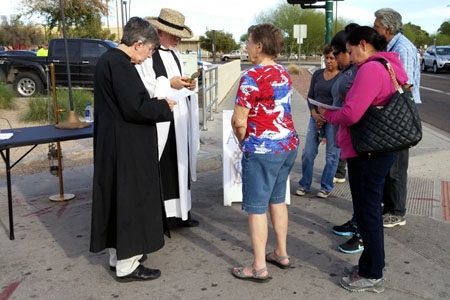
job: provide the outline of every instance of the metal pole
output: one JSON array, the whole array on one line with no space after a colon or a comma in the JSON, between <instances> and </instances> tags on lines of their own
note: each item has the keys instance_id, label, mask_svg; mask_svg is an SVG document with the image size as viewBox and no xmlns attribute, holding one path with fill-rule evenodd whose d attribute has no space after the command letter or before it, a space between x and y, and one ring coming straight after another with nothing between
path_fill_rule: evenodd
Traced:
<instances>
[{"instance_id":1,"label":"metal pole","mask_svg":"<svg viewBox=\"0 0 450 300\"><path fill-rule=\"evenodd\" d=\"M212 30L212 45L213 59L213 63L217 62L216 61L216 30Z\"/></svg>"},{"instance_id":2,"label":"metal pole","mask_svg":"<svg viewBox=\"0 0 450 300\"><path fill-rule=\"evenodd\" d=\"M131 17L131 0L129 0L128 3L128 17L132 18Z\"/></svg>"},{"instance_id":3,"label":"metal pole","mask_svg":"<svg viewBox=\"0 0 450 300\"><path fill-rule=\"evenodd\" d=\"M105 0L106 6L106 17L108 31L110 29L109 20L109 0Z\"/></svg>"},{"instance_id":4,"label":"metal pole","mask_svg":"<svg viewBox=\"0 0 450 300\"><path fill-rule=\"evenodd\" d=\"M325 40L325 44L329 44L331 41L331 36L333 25L333 0L326 0L326 4L325 8L326 12L326 29Z\"/></svg>"},{"instance_id":5,"label":"metal pole","mask_svg":"<svg viewBox=\"0 0 450 300\"><path fill-rule=\"evenodd\" d=\"M60 7L61 13L61 18L63 34L64 44L65 48L66 68L68 84L69 97L70 111L74 111L73 99L72 90L71 76L70 69L69 55L68 50L68 46L66 34L66 30L65 17L64 9L63 0L59 0Z\"/></svg>"},{"instance_id":6,"label":"metal pole","mask_svg":"<svg viewBox=\"0 0 450 300\"><path fill-rule=\"evenodd\" d=\"M124 24L125 26L124 18L123 3L122 1L121 3L121 10L122 24L122 31L123 33Z\"/></svg>"},{"instance_id":7,"label":"metal pole","mask_svg":"<svg viewBox=\"0 0 450 300\"><path fill-rule=\"evenodd\" d=\"M124 24L126 24L128 20L127 11L127 1L123 1L123 4L125 8L124 7L125 16L125 20Z\"/></svg>"},{"instance_id":8,"label":"metal pole","mask_svg":"<svg viewBox=\"0 0 450 300\"><path fill-rule=\"evenodd\" d=\"M120 41L121 37L120 31L119 18L119 17L118 0L116 0L116 15L117 31L117 40Z\"/></svg>"}]
</instances>

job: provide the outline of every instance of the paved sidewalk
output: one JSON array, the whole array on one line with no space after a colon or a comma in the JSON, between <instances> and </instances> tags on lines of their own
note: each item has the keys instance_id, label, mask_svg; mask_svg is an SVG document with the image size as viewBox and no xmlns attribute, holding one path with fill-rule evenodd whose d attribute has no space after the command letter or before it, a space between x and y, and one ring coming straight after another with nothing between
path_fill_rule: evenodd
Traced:
<instances>
[{"instance_id":1,"label":"paved sidewalk","mask_svg":"<svg viewBox=\"0 0 450 300\"><path fill-rule=\"evenodd\" d=\"M76 199L61 203L49 202L48 196L59 193L58 180L47 172L20 176L13 176L14 213L16 240L8 240L8 225L5 180L0 180L0 300L13 299L196 299L396 299L450 299L449 279L450 275L450 195L450 138L424 123L424 140L410 151L408 206L407 225L385 230L386 268L385 292L380 295L369 293L351 293L338 286L343 268L357 263L360 254L343 254L336 249L347 238L334 235L331 231L332 225L344 223L350 218L352 211L348 183L338 184L328 200L313 197L320 187L317 182L324 164L323 146L316 160L313 189L310 197L290 196L288 249L294 268L285 271L269 265L269 271L273 279L267 284L244 282L233 278L230 273L231 266L249 263L252 257L246 215L241 211L239 202L229 207L223 206L222 174L222 117L220 112L214 114L215 120L208 122L208 131L201 131L201 142L198 181L193 184L193 216L201 222L198 228L173 230L163 249L150 255L144 265L162 269L162 278L149 282L117 283L108 267L107 253L93 254L88 251L90 228L92 164L86 164L64 169L65 192L76 194ZM295 124L303 146L308 115L305 101L298 93L294 93L292 106ZM301 174L301 149L291 176L291 193L294 192ZM219 110L232 109L236 86L221 105ZM270 231L268 251L274 248L274 237Z\"/></svg>"}]
</instances>

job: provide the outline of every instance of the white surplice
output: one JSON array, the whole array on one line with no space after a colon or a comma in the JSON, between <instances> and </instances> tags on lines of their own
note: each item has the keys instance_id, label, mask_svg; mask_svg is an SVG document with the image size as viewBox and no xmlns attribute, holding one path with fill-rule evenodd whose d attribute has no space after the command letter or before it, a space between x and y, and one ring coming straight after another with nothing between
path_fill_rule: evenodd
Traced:
<instances>
[{"instance_id":1,"label":"white surplice","mask_svg":"<svg viewBox=\"0 0 450 300\"><path fill-rule=\"evenodd\" d=\"M197 149L199 142L199 126L198 103L197 95L193 93L190 97L179 100L173 110L176 138L178 165L178 178L180 198L164 200L167 217L175 217L187 220L189 212L191 208L191 192L188 186L188 173L190 170L190 176L192 181L196 181ZM168 78L160 76L157 80L153 67L153 62L151 58L147 59L141 64L135 66L151 97L166 98L170 99L170 95L177 91L170 87L170 78L184 74L184 68L182 58L178 51L174 48L174 53L178 57L182 70L181 74L174 58L171 52L159 50L160 55L166 70ZM160 158L167 138L170 122L157 123L158 133L158 146L160 151L159 156Z\"/></svg>"}]
</instances>

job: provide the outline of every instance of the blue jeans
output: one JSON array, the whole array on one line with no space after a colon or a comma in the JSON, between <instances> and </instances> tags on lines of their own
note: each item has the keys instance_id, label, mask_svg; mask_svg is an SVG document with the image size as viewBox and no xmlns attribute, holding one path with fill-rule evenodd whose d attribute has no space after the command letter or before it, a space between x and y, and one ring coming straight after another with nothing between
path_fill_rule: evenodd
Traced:
<instances>
[{"instance_id":1,"label":"blue jeans","mask_svg":"<svg viewBox=\"0 0 450 300\"><path fill-rule=\"evenodd\" d=\"M395 159L395 154L387 154L370 158L355 157L355 158L347 158L348 174L354 212L359 232L362 237L364 245L364 249L359 260L359 275L367 278L374 279L382 278L383 274L382 272L385 265L384 238L383 230L382 209L382 202L385 179Z\"/></svg>"},{"instance_id":2,"label":"blue jeans","mask_svg":"<svg viewBox=\"0 0 450 300\"><path fill-rule=\"evenodd\" d=\"M326 160L321 179L321 190L329 192L333 189L333 180L336 173L340 154L340 149L335 146L335 126L328 123L325 123L320 130L320 135L326 139ZM310 191L313 177L314 165L314 161L318 153L318 148L320 143L317 137L318 135L318 129L315 128L316 121L311 117L308 127L304 148L302 154L302 177L299 182L299 186L307 191Z\"/></svg>"},{"instance_id":3,"label":"blue jeans","mask_svg":"<svg viewBox=\"0 0 450 300\"><path fill-rule=\"evenodd\" d=\"M285 202L286 192L286 184L288 177L297 157L297 149L277 154L259 154L248 152L243 152L242 163L242 192L243 196L242 203L242 209L248 213L257 214L262 214L267 213L269 204L277 204Z\"/></svg>"}]
</instances>

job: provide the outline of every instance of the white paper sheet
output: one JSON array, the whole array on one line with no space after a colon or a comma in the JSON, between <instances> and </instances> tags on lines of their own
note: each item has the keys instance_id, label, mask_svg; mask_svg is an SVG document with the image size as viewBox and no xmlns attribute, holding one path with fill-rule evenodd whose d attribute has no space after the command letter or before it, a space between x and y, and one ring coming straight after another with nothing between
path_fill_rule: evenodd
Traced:
<instances>
[{"instance_id":1,"label":"white paper sheet","mask_svg":"<svg viewBox=\"0 0 450 300\"><path fill-rule=\"evenodd\" d=\"M13 135L13 133L0 133L0 140L6 140L12 137Z\"/></svg>"},{"instance_id":2,"label":"white paper sheet","mask_svg":"<svg viewBox=\"0 0 450 300\"><path fill-rule=\"evenodd\" d=\"M321 107L328 110L339 110L343 107L340 107L329 105L322 103L310 98L308 98L308 102L313 105L315 105L319 107Z\"/></svg>"},{"instance_id":3,"label":"white paper sheet","mask_svg":"<svg viewBox=\"0 0 450 300\"><path fill-rule=\"evenodd\" d=\"M175 92L169 95L167 98L170 100L178 101L187 97L194 94L194 91L192 91L186 88L181 88L183 89L177 90Z\"/></svg>"}]
</instances>

